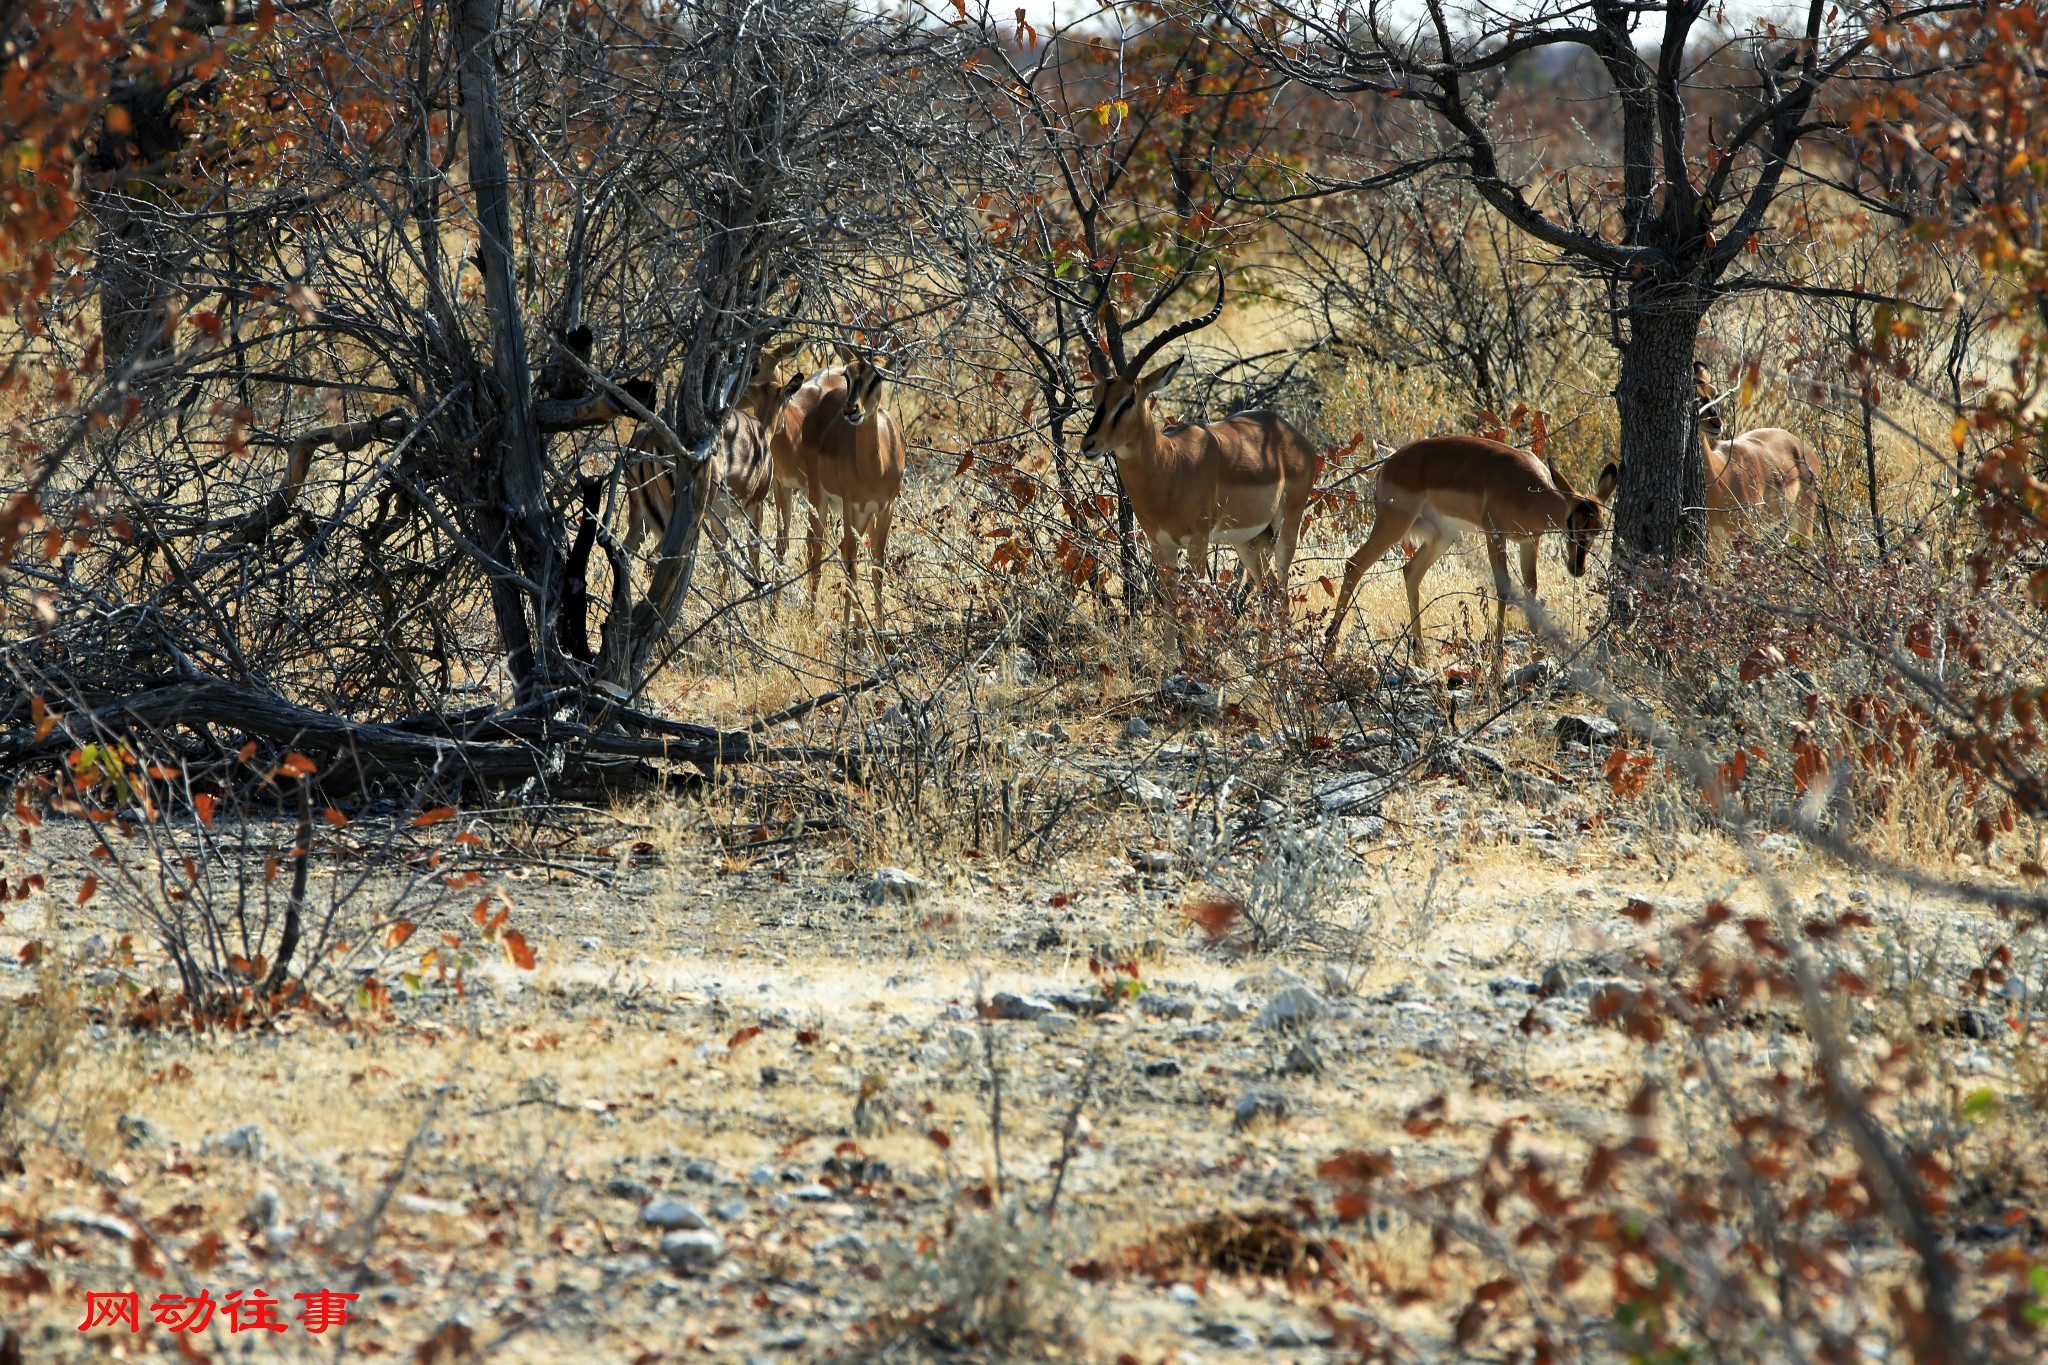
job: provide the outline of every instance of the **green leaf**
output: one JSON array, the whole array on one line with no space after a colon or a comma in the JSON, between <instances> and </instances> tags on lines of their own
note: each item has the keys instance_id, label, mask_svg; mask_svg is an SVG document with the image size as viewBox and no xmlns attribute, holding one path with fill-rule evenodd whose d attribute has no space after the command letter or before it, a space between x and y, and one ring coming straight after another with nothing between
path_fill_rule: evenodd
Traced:
<instances>
[{"instance_id":1,"label":"green leaf","mask_svg":"<svg viewBox=\"0 0 2048 1365\"><path fill-rule=\"evenodd\" d=\"M1975 1090L1963 1100L1960 1111L1963 1118L1973 1121L1982 1121L1995 1116L1999 1108L1999 1100L1994 1091L1987 1087Z\"/></svg>"}]
</instances>

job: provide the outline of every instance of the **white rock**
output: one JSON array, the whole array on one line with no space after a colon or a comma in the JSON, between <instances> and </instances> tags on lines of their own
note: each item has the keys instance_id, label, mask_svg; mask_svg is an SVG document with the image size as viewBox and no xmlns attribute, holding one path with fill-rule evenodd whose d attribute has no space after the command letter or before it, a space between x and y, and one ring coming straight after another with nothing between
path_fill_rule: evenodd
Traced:
<instances>
[{"instance_id":1,"label":"white rock","mask_svg":"<svg viewBox=\"0 0 2048 1365\"><path fill-rule=\"evenodd\" d=\"M395 1201L401 1209L417 1214L456 1217L466 1216L469 1211L466 1205L458 1201L432 1198L408 1194L398 1196Z\"/></svg>"},{"instance_id":2,"label":"white rock","mask_svg":"<svg viewBox=\"0 0 2048 1365\"><path fill-rule=\"evenodd\" d=\"M725 1245L721 1236L713 1230L689 1230L669 1233L660 1240L661 1255L673 1266L682 1269L704 1269L716 1264L725 1255Z\"/></svg>"},{"instance_id":3,"label":"white rock","mask_svg":"<svg viewBox=\"0 0 2048 1365\"><path fill-rule=\"evenodd\" d=\"M1152 729L1148 723L1141 718L1133 716L1129 719L1123 728L1122 735L1125 740L1132 741L1145 739L1152 736Z\"/></svg>"},{"instance_id":4,"label":"white rock","mask_svg":"<svg viewBox=\"0 0 2048 1365\"><path fill-rule=\"evenodd\" d=\"M1300 1028L1329 1014L1328 1005L1314 992L1303 985L1284 990L1274 997L1257 1016L1256 1025L1267 1029L1284 1030Z\"/></svg>"},{"instance_id":5,"label":"white rock","mask_svg":"<svg viewBox=\"0 0 2048 1365\"><path fill-rule=\"evenodd\" d=\"M667 1230L692 1230L706 1228L708 1224L702 1213L688 1203L670 1198L652 1200L641 1209L640 1219L643 1224Z\"/></svg>"},{"instance_id":6,"label":"white rock","mask_svg":"<svg viewBox=\"0 0 2048 1365\"><path fill-rule=\"evenodd\" d=\"M1051 1003L1034 996L1023 996L1008 991L996 993L989 1003L996 1018L1006 1020L1032 1020L1055 1014L1055 1008Z\"/></svg>"},{"instance_id":7,"label":"white rock","mask_svg":"<svg viewBox=\"0 0 2048 1365\"><path fill-rule=\"evenodd\" d=\"M137 1234L136 1229L126 1221L100 1212L76 1207L63 1207L48 1214L45 1221L94 1232L124 1243L133 1241Z\"/></svg>"},{"instance_id":8,"label":"white rock","mask_svg":"<svg viewBox=\"0 0 2048 1365\"><path fill-rule=\"evenodd\" d=\"M864 896L869 904L879 905L893 901L912 905L925 898L933 888L929 883L904 870L886 866L877 868Z\"/></svg>"},{"instance_id":9,"label":"white rock","mask_svg":"<svg viewBox=\"0 0 2048 1365\"><path fill-rule=\"evenodd\" d=\"M1354 773L1320 785L1315 791L1315 800L1321 810L1330 814L1371 814L1377 811L1391 784L1389 779L1369 773Z\"/></svg>"},{"instance_id":10,"label":"white rock","mask_svg":"<svg viewBox=\"0 0 2048 1365\"><path fill-rule=\"evenodd\" d=\"M222 1153L256 1158L261 1156L264 1146L264 1132L259 1124L246 1124L210 1136L201 1141L200 1150L202 1154Z\"/></svg>"}]
</instances>

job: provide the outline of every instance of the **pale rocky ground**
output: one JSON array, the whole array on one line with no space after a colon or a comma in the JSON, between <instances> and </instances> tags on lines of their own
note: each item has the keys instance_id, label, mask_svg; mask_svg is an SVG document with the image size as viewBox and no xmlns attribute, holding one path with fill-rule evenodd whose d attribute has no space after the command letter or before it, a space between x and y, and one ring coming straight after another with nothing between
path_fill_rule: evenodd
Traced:
<instances>
[{"instance_id":1,"label":"pale rocky ground","mask_svg":"<svg viewBox=\"0 0 2048 1365\"><path fill-rule=\"evenodd\" d=\"M1763 908L1742 860L1727 842L1612 809L1591 753L1552 739L1555 716L1585 703L1549 694L1488 738L1508 775L1467 754L1462 774L1402 777L1374 814L1334 815L1305 900L1322 925L1309 942L1255 956L1209 945L1180 909L1203 892L1188 866L1186 827L1137 786L1093 809L1094 837L1043 864L992 866L958 855L874 896L873 870L797 846L731 857L655 812L651 856L569 857L500 864L421 924L410 955L488 889L504 890L539 962L527 973L494 956L466 975L461 996L427 978L384 1011L207 1037L123 1029L107 945L136 927L111 894L74 906L75 876L8 910L0 950L39 939L117 1007L85 1029L65 1084L86 1161L33 1152L26 1173L0 1180L7 1231L0 1276L43 1267L51 1292L5 1303L36 1360L177 1358L166 1338L77 1332L87 1289L177 1287L137 1271L122 1230L143 1218L195 1288L362 1289L348 1338L212 1336L215 1359L458 1358L462 1342L503 1361L808 1360L881 1349L885 1314L927 1306L916 1248L965 1256L945 1230L979 1219L973 1190L996 1181L990 1059L1001 1090L1001 1201L1027 1230L1014 1236L1079 1328L1069 1360L1323 1360L1322 1291L1209 1274L1083 1282L1062 1271L1202 1216L1329 1203L1315 1166L1348 1147L1393 1150L1411 1173L1463 1169L1503 1118L1525 1115L1529 1139L1568 1151L1615 1128L1645 1051L1589 1019L1590 983L1616 975L1639 928L1616 913L1633 896L1682 913L1716 896ZM1122 713L1024 750L1105 780L1189 792L1232 772L1264 787L1278 814L1241 795L1225 805L1242 825L1311 821L1319 792L1400 745L1354 743L1288 763L1196 711L1150 708L1152 735L1125 739ZM1864 898L1936 997L2002 928L1991 915L1894 896L1778 838L1767 855L1800 897ZM1134 963L1143 991L1105 1014L1084 1013L1099 965ZM1091 1077L1052 1234L1036 1233L1083 1075ZM399 900L397 873L372 872L350 909L374 915ZM1451 1123L1422 1139L1402 1129L1411 1107L1446 1093ZM1415 1234L1393 1224L1364 1232L1395 1262L1418 1254ZM77 833L53 821L35 855L57 862ZM1986 1046L1961 1055L2001 1082L2008 1059ZM1013 1016L984 1022L974 1005L1006 991ZM155 955L138 932L136 979L153 981ZM1553 1031L1527 1036L1515 1026L1533 1010ZM894 1358L938 1358L902 1342Z\"/></svg>"}]
</instances>

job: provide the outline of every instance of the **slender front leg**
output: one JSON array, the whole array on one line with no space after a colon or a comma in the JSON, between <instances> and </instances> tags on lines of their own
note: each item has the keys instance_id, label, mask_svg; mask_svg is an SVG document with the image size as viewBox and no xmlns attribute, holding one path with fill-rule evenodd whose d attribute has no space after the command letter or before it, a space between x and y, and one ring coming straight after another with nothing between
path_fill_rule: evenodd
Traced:
<instances>
[{"instance_id":1,"label":"slender front leg","mask_svg":"<svg viewBox=\"0 0 2048 1365\"><path fill-rule=\"evenodd\" d=\"M822 565L827 553L825 538L825 524L823 516L813 504L809 511L809 532L806 544L806 576L811 612L816 613L822 578Z\"/></svg>"},{"instance_id":2,"label":"slender front leg","mask_svg":"<svg viewBox=\"0 0 2048 1365\"><path fill-rule=\"evenodd\" d=\"M1420 588L1424 577L1450 542L1432 537L1423 540L1416 552L1403 568L1402 574L1410 611L1410 629L1414 661L1419 667L1427 663L1427 648L1420 620Z\"/></svg>"},{"instance_id":3,"label":"slender front leg","mask_svg":"<svg viewBox=\"0 0 2048 1365\"><path fill-rule=\"evenodd\" d=\"M872 560L871 570L875 605L875 621L878 629L884 617L883 591L885 578L887 546L893 519L893 501L884 501L870 526L869 543Z\"/></svg>"},{"instance_id":4,"label":"slender front leg","mask_svg":"<svg viewBox=\"0 0 2048 1365\"><path fill-rule=\"evenodd\" d=\"M1488 553L1494 579L1496 603L1495 618L1492 633L1492 679L1498 685L1503 672L1504 632L1504 618L1509 595L1512 591L1505 538L1497 533L1489 532L1486 537Z\"/></svg>"},{"instance_id":5,"label":"slender front leg","mask_svg":"<svg viewBox=\"0 0 2048 1365\"><path fill-rule=\"evenodd\" d=\"M1374 526L1366 541L1349 559L1328 630L1325 649L1325 659L1334 656L1345 614L1366 572L1406 535L1416 520L1416 513L1383 504L1377 508ZM1412 605L1416 596L1411 588L1411 619L1416 615Z\"/></svg>"}]
</instances>

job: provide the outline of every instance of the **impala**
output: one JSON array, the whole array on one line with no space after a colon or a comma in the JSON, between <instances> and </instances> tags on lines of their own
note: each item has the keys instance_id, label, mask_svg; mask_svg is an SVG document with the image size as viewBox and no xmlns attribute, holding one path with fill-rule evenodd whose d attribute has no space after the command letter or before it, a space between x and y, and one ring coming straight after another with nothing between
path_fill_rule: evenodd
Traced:
<instances>
[{"instance_id":1,"label":"impala","mask_svg":"<svg viewBox=\"0 0 2048 1365\"><path fill-rule=\"evenodd\" d=\"M1392 454L1382 467L1375 496L1375 522L1368 538L1348 562L1328 634L1326 653L1334 653L1347 609L1365 572L1398 543L1411 537L1421 543L1402 571L1409 607L1409 626L1416 662L1427 659L1420 619L1420 589L1423 578L1440 555L1470 530L1485 535L1496 591L1496 611L1492 634L1494 678L1500 677L1505 611L1510 591L1506 545L1519 544L1523 588L1533 601L1537 585L1537 555L1542 535L1565 533L1568 571L1576 578L1585 574L1588 553L1605 520L1602 502L1578 494L1564 477L1527 452L1484 437L1444 436L1415 441Z\"/></svg>"},{"instance_id":2,"label":"impala","mask_svg":"<svg viewBox=\"0 0 2048 1365\"><path fill-rule=\"evenodd\" d=\"M1710 541L1726 542L1741 525L1758 523L1787 524L1802 541L1812 539L1818 489L1811 448L1793 432L1778 428L1761 428L1745 432L1728 441L1717 441L1723 427L1715 408L1727 395L1715 399L1704 364L1695 364L1696 390L1702 399L1699 424L1706 477L1707 524ZM1598 488L1602 500L1610 499L1621 477L1621 466L1611 461L1601 472Z\"/></svg>"},{"instance_id":3,"label":"impala","mask_svg":"<svg viewBox=\"0 0 2048 1365\"><path fill-rule=\"evenodd\" d=\"M753 529L749 552L754 578L759 580L763 512L774 481L770 439L783 405L799 385L801 379L782 380L776 375L780 365L792 355L801 343L792 342L760 352L747 387L721 426L708 471L714 491L709 529L717 544L730 545L737 520L744 519ZM650 533L658 545L673 512L675 493L674 463L659 453L651 433L642 432L629 441L629 448L642 454L627 464L629 519L627 548L634 548Z\"/></svg>"},{"instance_id":4,"label":"impala","mask_svg":"<svg viewBox=\"0 0 2048 1365\"><path fill-rule=\"evenodd\" d=\"M1153 398L1175 376L1185 357L1178 357L1147 375L1143 367L1166 346L1213 323L1223 311L1225 283L1219 266L1216 304L1207 314L1164 328L1131 357L1126 355L1122 325L1108 296L1110 274L1100 275L1102 337L1088 333L1091 365L1096 374L1093 417L1078 446L1084 455L1113 457L1134 513L1149 542L1163 597L1168 601L1180 551L1187 550L1192 571L1206 579L1210 542L1220 541L1237 551L1249 583L1274 582L1284 594L1320 460L1309 440L1277 414L1262 410L1241 412L1212 423L1159 425ZM1185 280L1181 276L1160 290L1140 315L1148 318Z\"/></svg>"},{"instance_id":5,"label":"impala","mask_svg":"<svg viewBox=\"0 0 2048 1365\"><path fill-rule=\"evenodd\" d=\"M901 492L905 467L905 442L898 422L877 403L886 375L875 357L841 348L841 364L823 371L795 391L781 411L771 439L779 531L776 553L779 562L786 548L792 498L801 490L810 507L805 569L810 597L815 610L825 555L826 518L838 516L842 529L840 551L847 578L846 610L850 617L856 596L856 562L860 535L869 541L876 619L882 616L885 559L894 503Z\"/></svg>"}]
</instances>

